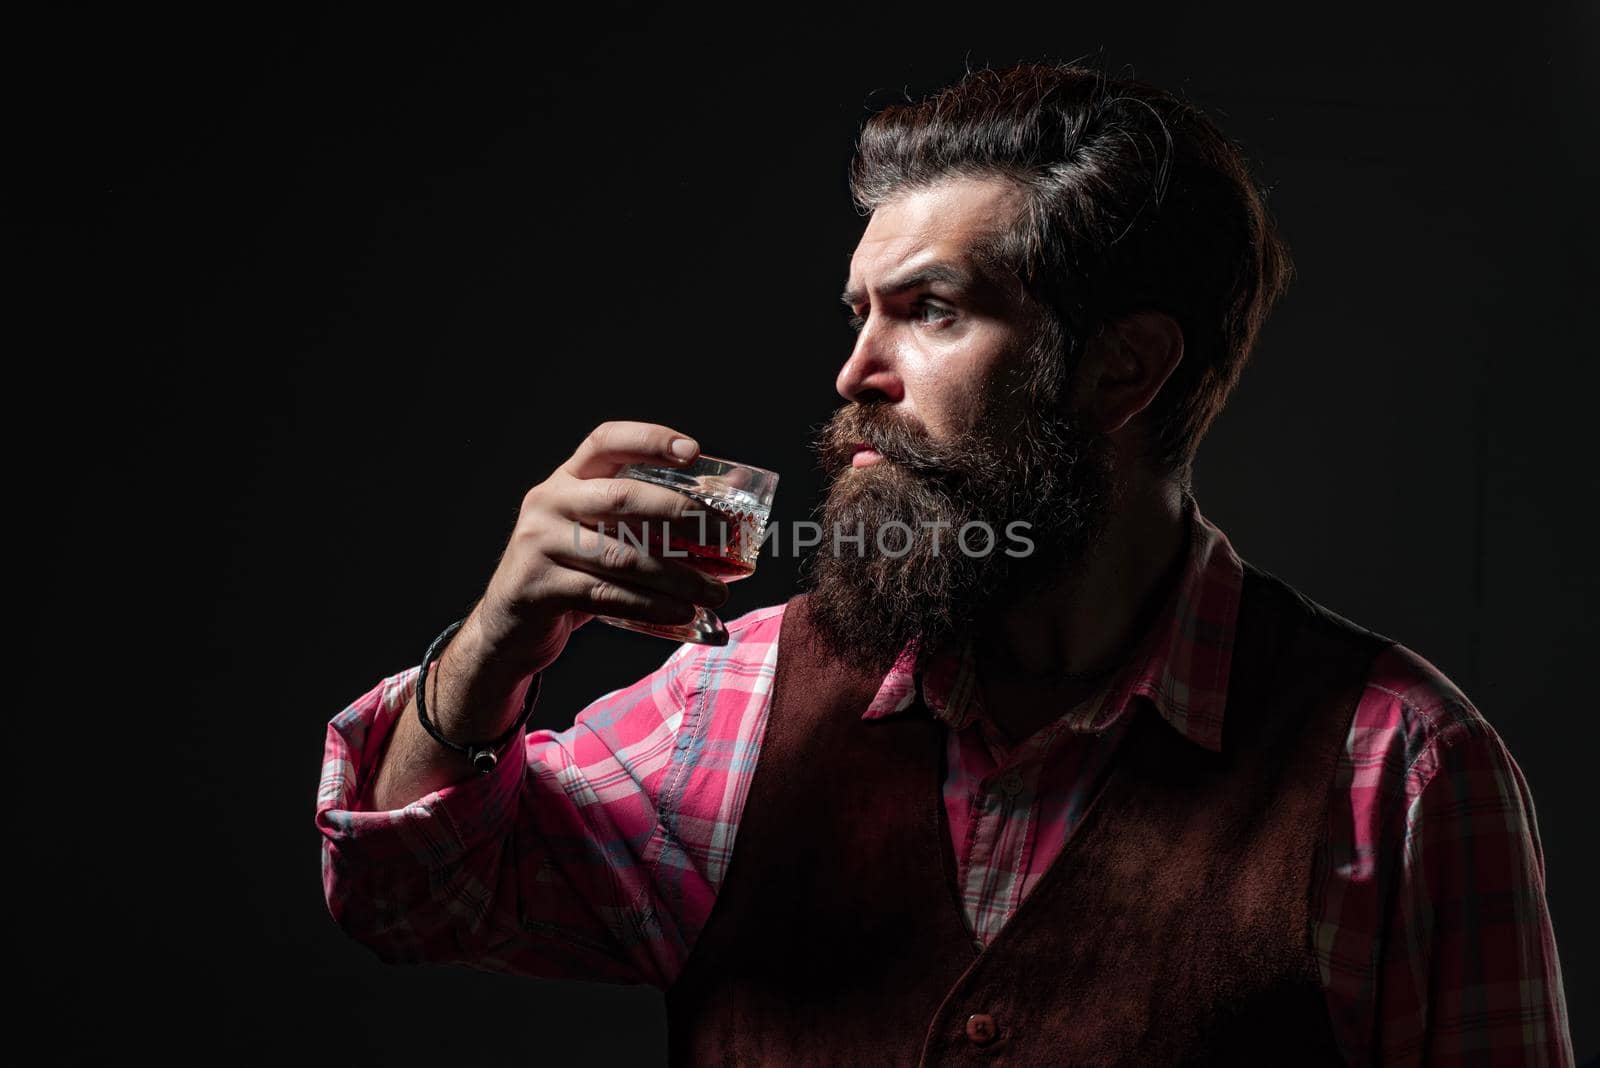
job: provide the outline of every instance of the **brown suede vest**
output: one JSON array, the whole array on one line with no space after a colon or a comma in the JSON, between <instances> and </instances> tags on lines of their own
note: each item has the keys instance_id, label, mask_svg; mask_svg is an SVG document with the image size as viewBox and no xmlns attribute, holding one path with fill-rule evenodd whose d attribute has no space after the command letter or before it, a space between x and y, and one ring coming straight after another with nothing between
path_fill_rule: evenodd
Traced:
<instances>
[{"instance_id":1,"label":"brown suede vest","mask_svg":"<svg viewBox=\"0 0 1600 1068\"><path fill-rule=\"evenodd\" d=\"M956 895L953 855L941 800L946 728L920 706L881 720L860 719L881 680L827 655L808 621L804 596L790 601L783 620L769 720L726 876L713 911L667 1001L671 1063L750 1065L1340 1063L1310 941L1308 906L1335 766L1371 662L1388 640L1338 616L1246 562L1220 754L1188 741L1140 697L1129 710L1136 718L1111 771L1071 839L988 948L978 952ZM987 1014L994 1034L968 1033L972 1014Z\"/></svg>"}]
</instances>

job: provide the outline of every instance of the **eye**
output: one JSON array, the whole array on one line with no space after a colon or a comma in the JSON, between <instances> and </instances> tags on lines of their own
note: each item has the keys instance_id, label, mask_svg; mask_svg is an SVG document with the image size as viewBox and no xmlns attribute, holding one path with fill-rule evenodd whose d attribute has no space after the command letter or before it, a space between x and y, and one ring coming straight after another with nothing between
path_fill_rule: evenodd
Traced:
<instances>
[{"instance_id":1,"label":"eye","mask_svg":"<svg viewBox=\"0 0 1600 1068\"><path fill-rule=\"evenodd\" d=\"M923 299L918 301L914 307L914 317L920 322L926 325L932 325L954 318L954 310L938 302Z\"/></svg>"},{"instance_id":2,"label":"eye","mask_svg":"<svg viewBox=\"0 0 1600 1068\"><path fill-rule=\"evenodd\" d=\"M942 303L924 297L913 303L910 318L924 325L936 327L955 317L955 310ZM858 334L865 328L866 319L859 314L852 311L847 314L847 321L852 331Z\"/></svg>"}]
</instances>

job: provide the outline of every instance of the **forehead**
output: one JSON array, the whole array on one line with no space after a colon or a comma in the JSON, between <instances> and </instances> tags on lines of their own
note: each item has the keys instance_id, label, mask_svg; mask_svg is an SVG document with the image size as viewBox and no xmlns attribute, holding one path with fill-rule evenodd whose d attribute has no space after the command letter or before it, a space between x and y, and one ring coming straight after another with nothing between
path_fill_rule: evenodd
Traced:
<instances>
[{"instance_id":1,"label":"forehead","mask_svg":"<svg viewBox=\"0 0 1600 1068\"><path fill-rule=\"evenodd\" d=\"M1023 197L1017 185L1002 178L953 179L896 196L875 209L851 258L848 287L854 291L875 285L890 275L933 262L948 262L965 266L977 274L980 268L968 255L980 242L1002 230L1014 219Z\"/></svg>"}]
</instances>

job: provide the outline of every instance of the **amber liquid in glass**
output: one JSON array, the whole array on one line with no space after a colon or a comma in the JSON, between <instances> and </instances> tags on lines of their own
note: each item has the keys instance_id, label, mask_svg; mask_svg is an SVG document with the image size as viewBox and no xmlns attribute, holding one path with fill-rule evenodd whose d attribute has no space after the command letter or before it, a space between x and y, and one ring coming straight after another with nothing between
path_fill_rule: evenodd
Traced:
<instances>
[{"instance_id":1,"label":"amber liquid in glass","mask_svg":"<svg viewBox=\"0 0 1600 1068\"><path fill-rule=\"evenodd\" d=\"M706 542L677 535L668 537L665 545L674 554L683 553L682 562L710 576L726 582L747 577L755 571L757 555L764 536L767 514L765 509L734 500L691 494L689 495L706 515L705 528L708 535ZM651 531L650 540L652 547L660 547L660 533ZM713 533L720 523L724 535L718 539Z\"/></svg>"}]
</instances>

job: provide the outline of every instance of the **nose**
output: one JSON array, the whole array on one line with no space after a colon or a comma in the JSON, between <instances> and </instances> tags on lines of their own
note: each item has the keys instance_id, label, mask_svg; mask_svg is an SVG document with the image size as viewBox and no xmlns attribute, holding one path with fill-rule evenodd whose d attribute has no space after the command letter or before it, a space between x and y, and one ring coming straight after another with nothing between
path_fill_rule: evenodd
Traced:
<instances>
[{"instance_id":1,"label":"nose","mask_svg":"<svg viewBox=\"0 0 1600 1068\"><path fill-rule=\"evenodd\" d=\"M859 402L874 400L895 403L904 398L904 386L892 350L883 337L868 324L857 336L855 347L836 377L836 390L845 400Z\"/></svg>"}]
</instances>

